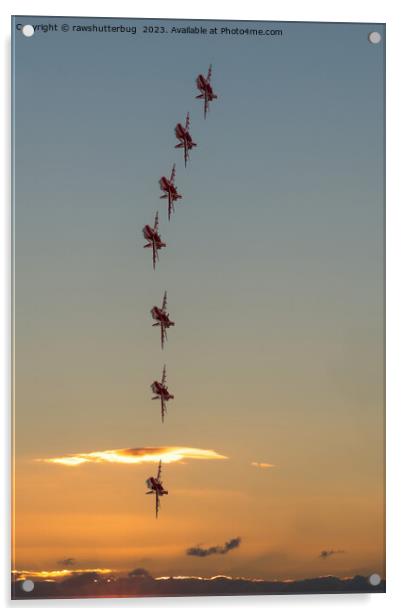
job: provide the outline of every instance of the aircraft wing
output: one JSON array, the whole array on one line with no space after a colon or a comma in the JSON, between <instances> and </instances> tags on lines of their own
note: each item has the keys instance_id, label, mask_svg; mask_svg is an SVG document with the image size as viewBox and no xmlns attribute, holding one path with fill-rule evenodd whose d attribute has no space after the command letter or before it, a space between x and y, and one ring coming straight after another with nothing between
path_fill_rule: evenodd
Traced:
<instances>
[{"instance_id":1,"label":"aircraft wing","mask_svg":"<svg viewBox=\"0 0 402 616\"><path fill-rule=\"evenodd\" d=\"M156 212L154 224L154 230L157 231L158 229L159 220L158 217L158 212Z\"/></svg>"},{"instance_id":2,"label":"aircraft wing","mask_svg":"<svg viewBox=\"0 0 402 616\"><path fill-rule=\"evenodd\" d=\"M156 509L156 518L158 518L158 514L160 505L159 500L159 496L158 492L154 493L156 494L156 503L155 501Z\"/></svg>"},{"instance_id":3,"label":"aircraft wing","mask_svg":"<svg viewBox=\"0 0 402 616\"><path fill-rule=\"evenodd\" d=\"M190 116L189 112L187 112L186 120L186 124L185 128L187 132L188 131L190 126Z\"/></svg>"},{"instance_id":4,"label":"aircraft wing","mask_svg":"<svg viewBox=\"0 0 402 616\"><path fill-rule=\"evenodd\" d=\"M162 466L162 461L160 460L158 468L157 480L159 481L161 480Z\"/></svg>"},{"instance_id":5,"label":"aircraft wing","mask_svg":"<svg viewBox=\"0 0 402 616\"><path fill-rule=\"evenodd\" d=\"M176 138L180 140L183 137L182 132L182 128L180 124L177 124L175 128L175 134Z\"/></svg>"},{"instance_id":6,"label":"aircraft wing","mask_svg":"<svg viewBox=\"0 0 402 616\"><path fill-rule=\"evenodd\" d=\"M163 311L165 311L167 307L167 291L165 291L163 299L162 310Z\"/></svg>"},{"instance_id":7,"label":"aircraft wing","mask_svg":"<svg viewBox=\"0 0 402 616\"><path fill-rule=\"evenodd\" d=\"M165 385L166 383L166 365L164 365L162 377L162 384Z\"/></svg>"},{"instance_id":8,"label":"aircraft wing","mask_svg":"<svg viewBox=\"0 0 402 616\"><path fill-rule=\"evenodd\" d=\"M170 180L171 183L173 183L175 178L175 165L174 163L172 170Z\"/></svg>"}]
</instances>

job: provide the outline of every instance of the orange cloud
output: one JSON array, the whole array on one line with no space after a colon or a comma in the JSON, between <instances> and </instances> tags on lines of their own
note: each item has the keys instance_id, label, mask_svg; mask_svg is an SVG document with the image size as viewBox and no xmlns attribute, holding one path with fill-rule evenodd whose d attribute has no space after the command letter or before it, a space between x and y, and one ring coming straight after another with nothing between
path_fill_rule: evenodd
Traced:
<instances>
[{"instance_id":1,"label":"orange cloud","mask_svg":"<svg viewBox=\"0 0 402 616\"><path fill-rule=\"evenodd\" d=\"M51 458L38 459L37 461L70 466L78 466L85 463L92 462L102 462L126 464L138 464L148 462L159 462L160 459L165 463L178 462L184 459L205 459L209 460L224 459L228 458L212 450L201 449L185 447L175 447L161 447L139 448L124 449L100 451L67 455Z\"/></svg>"},{"instance_id":2,"label":"orange cloud","mask_svg":"<svg viewBox=\"0 0 402 616\"><path fill-rule=\"evenodd\" d=\"M255 467L262 468L272 468L276 466L276 465L268 463L260 462L251 462L251 465Z\"/></svg>"}]
</instances>

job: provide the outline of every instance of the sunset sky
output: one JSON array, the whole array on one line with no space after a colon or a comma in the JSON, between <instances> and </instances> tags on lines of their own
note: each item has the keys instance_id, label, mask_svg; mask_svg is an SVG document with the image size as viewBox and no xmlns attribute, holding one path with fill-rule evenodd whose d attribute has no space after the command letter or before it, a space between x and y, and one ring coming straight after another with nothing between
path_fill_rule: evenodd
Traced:
<instances>
[{"instance_id":1,"label":"sunset sky","mask_svg":"<svg viewBox=\"0 0 402 616\"><path fill-rule=\"evenodd\" d=\"M386 37L383 25L282 23L283 37L61 33L37 33L29 39L16 32L13 41L15 101L15 549L13 567L16 571L53 572L66 568L126 572L141 566L156 575L239 576L272 580L327 575L384 574L384 233L383 120L384 44L371 45L366 36L374 29ZM152 223L157 209L165 247L155 272L141 233L144 224ZM181 199L169 224L165 200L160 200L158 178L169 173L175 162ZM197 145L185 170L181 150L175 150L174 126L190 111L192 135ZM149 312L154 304L160 305L165 288L173 322L164 352ZM204 121L194 78L213 64L213 85L218 97ZM151 383L160 376L164 362L173 398L163 425L158 401L152 401ZM155 520L153 496L146 496L145 478L155 474L161 458L167 496L163 497L159 518ZM15 18L15 23L110 23L101 19ZM224 553L188 554L188 548L221 546L239 537L239 544ZM115 24L142 25L139 20L115 20Z\"/></svg>"}]
</instances>

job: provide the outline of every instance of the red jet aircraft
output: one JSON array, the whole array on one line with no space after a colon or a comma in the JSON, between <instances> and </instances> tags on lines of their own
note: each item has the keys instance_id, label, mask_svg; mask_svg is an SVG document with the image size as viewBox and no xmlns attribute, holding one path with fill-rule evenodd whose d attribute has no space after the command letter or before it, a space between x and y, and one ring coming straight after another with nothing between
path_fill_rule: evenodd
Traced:
<instances>
[{"instance_id":1,"label":"red jet aircraft","mask_svg":"<svg viewBox=\"0 0 402 616\"><path fill-rule=\"evenodd\" d=\"M164 176L159 180L160 189L165 193L159 198L164 199L168 198L168 218L170 221L171 214L174 210L174 202L177 200L182 198L182 195L178 194L177 188L174 184L175 174L175 164L173 166L171 174L170 179Z\"/></svg>"},{"instance_id":2,"label":"red jet aircraft","mask_svg":"<svg viewBox=\"0 0 402 616\"><path fill-rule=\"evenodd\" d=\"M143 228L143 232L144 238L149 242L143 248L152 247L153 255L153 269L155 270L156 261L159 260L158 252L161 248L166 247L166 244L162 242L158 230L159 221L158 218L158 211L155 216L154 226L147 225Z\"/></svg>"},{"instance_id":3,"label":"red jet aircraft","mask_svg":"<svg viewBox=\"0 0 402 616\"><path fill-rule=\"evenodd\" d=\"M166 330L170 327L176 324L170 320L169 315L166 310L167 306L167 293L165 290L162 307L161 308L154 306L151 311L152 318L157 322L152 325L161 327L161 344L162 350L164 347L164 343L167 338L167 334Z\"/></svg>"},{"instance_id":4,"label":"red jet aircraft","mask_svg":"<svg viewBox=\"0 0 402 616\"><path fill-rule=\"evenodd\" d=\"M207 112L209 109L209 104L213 99L217 99L217 95L213 91L210 81L211 81L212 69L212 64L209 67L208 73L206 78L201 74L199 74L196 80L196 85L201 94L196 96L197 99L204 99L204 120L206 117Z\"/></svg>"},{"instance_id":5,"label":"red jet aircraft","mask_svg":"<svg viewBox=\"0 0 402 616\"><path fill-rule=\"evenodd\" d=\"M176 124L175 131L176 138L180 141L174 148L184 148L184 160L186 165L189 158L189 152L192 148L197 146L197 144L193 142L192 138L189 132L190 120L189 112L188 114L187 112L185 128L181 123Z\"/></svg>"},{"instance_id":6,"label":"red jet aircraft","mask_svg":"<svg viewBox=\"0 0 402 616\"><path fill-rule=\"evenodd\" d=\"M164 421L164 416L167 411L167 407L166 403L171 399L174 399L174 395L170 394L167 387L166 382L166 366L164 366L163 371L162 378L161 382L155 381L151 384L151 390L155 395L152 400L160 399L161 405L161 417L163 423Z\"/></svg>"},{"instance_id":7,"label":"red jet aircraft","mask_svg":"<svg viewBox=\"0 0 402 616\"><path fill-rule=\"evenodd\" d=\"M159 500L163 495L167 495L169 493L164 488L161 481L162 463L161 460L159 463L157 477L151 477L146 480L146 484L149 490L146 494L155 494L156 500L156 518L158 517L158 513L160 504Z\"/></svg>"}]
</instances>

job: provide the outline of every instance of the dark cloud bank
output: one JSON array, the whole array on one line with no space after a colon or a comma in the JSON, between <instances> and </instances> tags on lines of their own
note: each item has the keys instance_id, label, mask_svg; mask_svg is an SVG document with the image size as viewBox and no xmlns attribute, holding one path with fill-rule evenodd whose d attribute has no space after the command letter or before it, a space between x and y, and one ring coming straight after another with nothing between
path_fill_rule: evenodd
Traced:
<instances>
[{"instance_id":1,"label":"dark cloud bank","mask_svg":"<svg viewBox=\"0 0 402 616\"><path fill-rule=\"evenodd\" d=\"M187 556L206 557L211 555L220 554L225 554L231 550L239 547L241 540L240 536L229 540L222 546L214 546L204 549L199 546L188 548L186 552Z\"/></svg>"},{"instance_id":2,"label":"dark cloud bank","mask_svg":"<svg viewBox=\"0 0 402 616\"><path fill-rule=\"evenodd\" d=\"M12 587L12 599L76 598L171 596L240 595L262 595L336 593L385 593L385 580L375 587L370 585L367 578L359 575L349 579L342 579L330 576L311 579L284 582L278 581L259 581L241 578L216 577L211 579L205 578L174 578L154 579L150 573L143 569L135 569L126 577L101 576L95 573L76 574L57 582L35 581L35 586L32 592L28 593L22 591L22 582L13 582Z\"/></svg>"},{"instance_id":3,"label":"dark cloud bank","mask_svg":"<svg viewBox=\"0 0 402 616\"><path fill-rule=\"evenodd\" d=\"M322 550L319 556L321 558L325 559L330 557L336 554L342 554L346 552L343 550L334 550L330 549L332 550Z\"/></svg>"}]
</instances>

